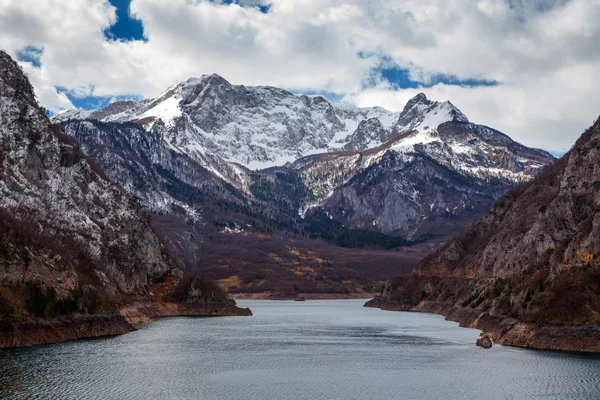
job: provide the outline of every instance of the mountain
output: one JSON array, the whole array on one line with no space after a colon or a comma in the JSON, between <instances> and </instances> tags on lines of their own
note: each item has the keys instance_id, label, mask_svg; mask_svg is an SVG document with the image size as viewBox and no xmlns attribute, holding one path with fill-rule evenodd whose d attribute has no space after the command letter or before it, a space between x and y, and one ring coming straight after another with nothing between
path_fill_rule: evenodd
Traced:
<instances>
[{"instance_id":1,"label":"mountain","mask_svg":"<svg viewBox=\"0 0 600 400\"><path fill-rule=\"evenodd\" d=\"M362 120L375 117L390 132L398 115L379 108L361 109L349 106L336 106L320 96L295 95L285 90L272 87L251 87L232 85L219 75L206 75L199 78L192 78L169 88L154 99L137 102L118 102L100 110L72 110L57 114L53 120L60 122L75 119L99 120L105 122L136 122L149 130L154 128L162 133L165 140L179 151L193 156L208 153L216 155L226 161L239 164L251 169L260 169L272 166L280 166L314 152L324 152L331 148L342 148L352 137Z\"/></svg>"},{"instance_id":2,"label":"mountain","mask_svg":"<svg viewBox=\"0 0 600 400\"><path fill-rule=\"evenodd\" d=\"M456 234L492 206L494 201L514 184L528 180L553 159L548 153L520 145L505 135L488 127L471 123L458 109L448 102L442 103L429 101L422 93L408 102L394 128L395 137L380 146L360 152L354 151L313 155L297 161L291 166L301 174L303 183L314 193L315 201L305 205L309 207L320 206L341 222L353 228L376 229L384 233L402 235L410 238L431 235L435 232L438 236Z\"/></svg>"},{"instance_id":3,"label":"mountain","mask_svg":"<svg viewBox=\"0 0 600 400\"><path fill-rule=\"evenodd\" d=\"M477 175L484 172L514 180L529 177L551 157L548 153L527 148L518 144L499 132L484 126L471 124L466 116L450 102L429 101L422 92L409 101L402 112L394 113L379 107L359 108L346 104L334 104L320 96L296 95L280 88L260 86L252 87L231 84L220 76L213 74L187 80L169 88L154 99L116 102L100 110L67 110L54 115L53 120L58 123L74 120L95 120L103 122L135 122L147 131L155 131L176 151L200 159L201 164L219 175L220 169L203 158L218 157L224 161L254 170L283 165L312 154L340 151L362 151L376 147L403 136L405 140L395 146L408 152L416 144L430 144L429 148L438 147L447 162L457 162L456 158L464 158L469 162L456 167ZM505 155L498 149L503 146L513 151L503 163L499 158L486 165L487 158L493 159ZM477 151L478 140L487 142L485 148ZM453 123L445 129L437 129L449 122ZM498 170L481 171L494 167Z\"/></svg>"},{"instance_id":4,"label":"mountain","mask_svg":"<svg viewBox=\"0 0 600 400\"><path fill-rule=\"evenodd\" d=\"M243 313L214 284L201 277L182 278L184 274L179 262L171 256L153 231L148 217L138 204L120 187L109 179L99 167L79 150L42 112L35 98L33 89L21 69L6 53L0 51L0 347L36 344L82 337L126 332L134 329L130 321L155 316L181 313L212 314ZM198 288L203 290L203 295L193 297Z\"/></svg>"},{"instance_id":5,"label":"mountain","mask_svg":"<svg viewBox=\"0 0 600 400\"><path fill-rule=\"evenodd\" d=\"M486 212L499 197L516 184L527 181L554 158L548 153L520 145L495 129L472 123L453 103L430 101L423 93L416 96L397 114L378 108L360 108L332 103L319 96L296 95L278 88L234 86L216 74L176 84L152 100L117 102L101 110L68 110L52 117L70 139L142 204L154 216L152 224L172 250L182 258L189 269L207 272L215 262L223 267L210 278L221 279L237 276L226 265L248 265L240 254L222 262L226 257L204 257L204 253L237 255L241 247L265 246L273 248L256 262L270 266L273 254L282 259L290 255L286 240L322 240L334 246L379 250L451 238ZM293 280L308 278L292 273L285 280L289 288L273 287L268 291L285 292L304 285ZM372 288L382 275L359 278L361 288ZM402 256L399 264L411 266L415 259ZM261 271L253 281L261 282L260 276L274 276L271 271ZM342 290L336 277L327 287ZM243 283L233 290L258 290ZM358 269L368 271L368 264ZM272 238L266 245L264 236Z\"/></svg>"},{"instance_id":6,"label":"mountain","mask_svg":"<svg viewBox=\"0 0 600 400\"><path fill-rule=\"evenodd\" d=\"M482 329L498 344L549 349L599 352L600 348L600 262L600 232L597 221L600 217L600 119L586 131L567 154L540 173L537 177L501 198L490 211L463 233L420 262L412 275L395 278L389 281L381 295L368 304L387 309L426 311L440 313L465 325Z\"/></svg>"},{"instance_id":7,"label":"mountain","mask_svg":"<svg viewBox=\"0 0 600 400\"><path fill-rule=\"evenodd\" d=\"M182 179L193 163L253 198L251 186L265 175L253 173L252 169L275 165L289 169L307 189L297 200L300 215L314 207L322 208L348 227L364 229L413 238L426 237L444 224L443 235L452 235L473 221L513 184L529 179L554 158L546 152L522 146L496 130L469 122L468 118L450 102L430 101L422 93L411 99L401 113L392 113L380 108L360 108L332 103L319 96L295 95L280 88L235 86L218 75L205 75L173 86L155 98L141 101L116 102L101 110L69 110L52 117L80 147L108 171L109 176L120 182L153 212L172 212L173 207L187 209L186 204L161 190L135 187L143 183L123 170L135 167L137 176L157 165ZM130 154L110 140L127 141L137 158L145 151L146 165L132 166ZM193 186L205 186L210 179L200 179L189 176L183 180ZM455 230L449 227L448 218L461 221ZM173 165L173 158L185 164L185 169ZM123 153L119 160L110 159L116 152ZM374 184L373 173L381 181L384 185ZM394 216L401 209L406 210L403 217ZM195 217L191 210L186 217Z\"/></svg>"}]
</instances>

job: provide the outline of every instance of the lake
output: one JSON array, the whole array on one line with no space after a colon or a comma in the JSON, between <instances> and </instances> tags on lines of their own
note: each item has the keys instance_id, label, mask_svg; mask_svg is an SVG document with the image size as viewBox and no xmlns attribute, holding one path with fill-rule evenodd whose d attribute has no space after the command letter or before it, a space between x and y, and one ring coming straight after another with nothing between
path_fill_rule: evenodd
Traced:
<instances>
[{"instance_id":1,"label":"lake","mask_svg":"<svg viewBox=\"0 0 600 400\"><path fill-rule=\"evenodd\" d=\"M181 317L160 319L152 323L140 325L139 331L121 336L10 350L0 351L0 398L33 399L362 399L600 399L600 356L529 350L498 346L488 350L474 346L480 331L463 328L436 315L415 313L391 312L362 307L364 300L298 301L237 301L243 307L250 307L256 316L207 318Z\"/></svg>"}]
</instances>

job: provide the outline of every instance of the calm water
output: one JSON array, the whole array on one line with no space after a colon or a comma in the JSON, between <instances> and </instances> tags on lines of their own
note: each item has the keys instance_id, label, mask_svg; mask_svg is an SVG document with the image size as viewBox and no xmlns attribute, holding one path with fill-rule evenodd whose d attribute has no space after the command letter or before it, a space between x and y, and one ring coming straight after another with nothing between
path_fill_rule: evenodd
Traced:
<instances>
[{"instance_id":1,"label":"calm water","mask_svg":"<svg viewBox=\"0 0 600 400\"><path fill-rule=\"evenodd\" d=\"M118 337L81 341L0 352L0 398L68 399L328 399L600 399L600 357L516 349L497 346L488 351L473 345L480 332L462 328L435 315L391 312L362 308L362 300L292 302L268 301L240 301L241 305L252 307L255 317L189 318L169 318L141 326L138 332Z\"/></svg>"}]
</instances>

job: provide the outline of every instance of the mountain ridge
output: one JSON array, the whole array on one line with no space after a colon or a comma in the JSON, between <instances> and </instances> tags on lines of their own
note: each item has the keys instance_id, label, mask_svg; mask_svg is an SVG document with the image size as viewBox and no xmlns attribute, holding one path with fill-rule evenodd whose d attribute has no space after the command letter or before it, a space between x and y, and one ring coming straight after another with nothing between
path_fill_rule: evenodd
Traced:
<instances>
[{"instance_id":1,"label":"mountain ridge","mask_svg":"<svg viewBox=\"0 0 600 400\"><path fill-rule=\"evenodd\" d=\"M135 329L131 320L120 312L123 304L143 306L146 317L191 313L203 315L230 314L247 314L247 310L238 309L217 286L199 276L192 277L205 294L179 301L173 296L185 278L181 263L172 256L153 230L148 216L137 203L96 164L76 147L43 113L36 100L33 89L22 69L4 52L0 52L0 347L21 346L109 334L125 333ZM184 288L192 293L194 283Z\"/></svg>"},{"instance_id":2,"label":"mountain ridge","mask_svg":"<svg viewBox=\"0 0 600 400\"><path fill-rule=\"evenodd\" d=\"M202 251L240 253L225 248L235 242L253 247L263 234L272 238L273 254L285 260L289 252L284 243L291 240L323 240L334 246L388 249L409 244L446 240L480 217L499 197L516 184L528 180L553 159L548 153L520 145L494 129L473 123L451 103L431 101L423 94L416 95L400 113L390 113L380 108L362 109L346 105L335 105L323 98L297 95L279 88L235 86L216 75L192 79L170 87L155 99L114 104L104 109L80 116L80 111L63 113L53 118L70 138L150 211L158 216L153 223L192 269L213 268L204 264ZM280 155L285 164L252 171L250 162L272 161ZM240 275L221 266L211 277L223 279ZM245 240L228 240L222 235L241 235ZM230 265L246 265L242 259L233 258Z\"/></svg>"},{"instance_id":3,"label":"mountain ridge","mask_svg":"<svg viewBox=\"0 0 600 400\"><path fill-rule=\"evenodd\" d=\"M523 347L592 352L599 352L600 324L598 317L600 285L598 257L600 253L597 224L599 208L600 167L598 153L600 146L600 118L579 139L567 154L548 167L530 182L502 197L489 212L460 235L420 262L411 275L390 279L379 296L366 305L388 309L424 311L439 313L464 325L484 330L497 343Z\"/></svg>"}]
</instances>

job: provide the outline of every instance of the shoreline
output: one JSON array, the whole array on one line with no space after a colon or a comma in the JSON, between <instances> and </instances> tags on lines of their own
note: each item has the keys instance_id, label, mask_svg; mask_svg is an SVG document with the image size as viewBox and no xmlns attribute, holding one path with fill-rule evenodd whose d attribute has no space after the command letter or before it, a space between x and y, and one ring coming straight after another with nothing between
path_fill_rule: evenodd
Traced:
<instances>
[{"instance_id":1,"label":"shoreline","mask_svg":"<svg viewBox=\"0 0 600 400\"><path fill-rule=\"evenodd\" d=\"M116 336L136 331L135 327L119 314L104 314L100 315L92 315L65 317L47 320L40 320L0 324L0 349L27 347L64 342L81 339Z\"/></svg>"},{"instance_id":2,"label":"shoreline","mask_svg":"<svg viewBox=\"0 0 600 400\"><path fill-rule=\"evenodd\" d=\"M208 302L200 305L192 304L136 302L127 305L120 309L119 313L109 314L73 316L52 319L5 323L0 323L0 349L18 348L72 341L82 339L116 336L137 331L135 324L152 322L152 318L164 317L187 316L252 316L251 309L237 307L234 302L225 304Z\"/></svg>"},{"instance_id":3,"label":"shoreline","mask_svg":"<svg viewBox=\"0 0 600 400\"><path fill-rule=\"evenodd\" d=\"M577 352L591 354L600 354L600 327L590 326L580 326L536 325L524 323L512 318L492 315L488 313L483 313L463 307L458 307L453 304L425 300L415 305L410 303L389 301L375 298L365 303L365 307L377 308L387 311L401 311L431 313L441 315L447 320L459 323L459 327L472 328L480 330L492 339L494 344L521 348L558 351Z\"/></svg>"},{"instance_id":4,"label":"shoreline","mask_svg":"<svg viewBox=\"0 0 600 400\"><path fill-rule=\"evenodd\" d=\"M229 293L229 298L236 300L270 300L293 301L303 298L305 300L345 300L354 299L367 300L375 298L375 293L351 293L347 294L329 293L300 293L292 295L281 294L270 292L259 292L257 293Z\"/></svg>"}]
</instances>

